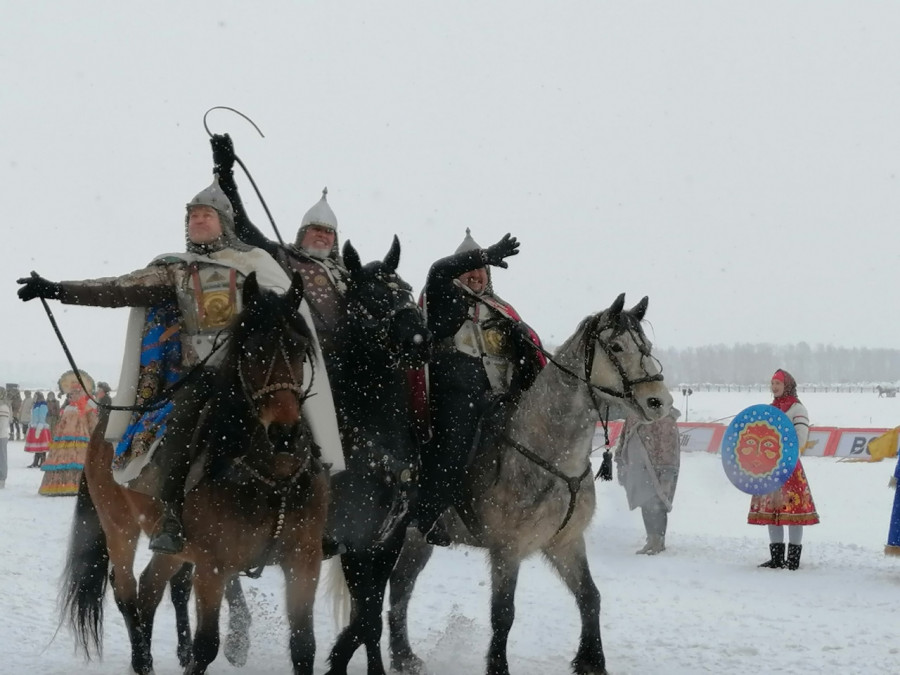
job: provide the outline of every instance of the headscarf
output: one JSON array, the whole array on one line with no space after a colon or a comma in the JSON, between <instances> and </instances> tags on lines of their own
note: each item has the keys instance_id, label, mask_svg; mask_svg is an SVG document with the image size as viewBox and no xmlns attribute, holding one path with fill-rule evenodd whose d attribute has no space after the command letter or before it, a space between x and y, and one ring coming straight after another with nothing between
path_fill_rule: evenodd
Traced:
<instances>
[{"instance_id":1,"label":"headscarf","mask_svg":"<svg viewBox=\"0 0 900 675\"><path fill-rule=\"evenodd\" d=\"M774 399L771 405L775 406L783 412L787 412L793 404L801 402L797 396L797 385L796 381L792 375L783 369L778 369L773 375L771 379L776 380L781 380L784 384L784 391L782 395Z\"/></svg>"}]
</instances>

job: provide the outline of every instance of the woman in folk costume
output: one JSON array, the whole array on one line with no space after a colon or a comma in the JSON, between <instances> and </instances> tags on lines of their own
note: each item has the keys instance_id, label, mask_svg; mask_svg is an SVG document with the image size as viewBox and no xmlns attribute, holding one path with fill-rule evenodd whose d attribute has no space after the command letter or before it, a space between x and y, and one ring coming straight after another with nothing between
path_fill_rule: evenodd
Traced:
<instances>
[{"instance_id":1,"label":"woman in folk costume","mask_svg":"<svg viewBox=\"0 0 900 675\"><path fill-rule=\"evenodd\" d=\"M74 371L68 371L59 380L60 389L68 395L69 404L64 407L46 458L40 469L45 473L38 493L45 496L73 496L77 494L90 438L98 419L96 407L85 392ZM94 381L85 371L80 371L81 379L86 387L93 391Z\"/></svg>"},{"instance_id":2,"label":"woman in folk costume","mask_svg":"<svg viewBox=\"0 0 900 675\"><path fill-rule=\"evenodd\" d=\"M630 510L640 507L646 532L646 544L635 553L655 555L666 550L665 543L668 515L671 511L679 472L681 451L680 436L676 421L681 412L673 407L669 415L650 423L643 422L633 415L626 418L615 453L618 481L625 489Z\"/></svg>"},{"instance_id":3,"label":"woman in folk costume","mask_svg":"<svg viewBox=\"0 0 900 675\"><path fill-rule=\"evenodd\" d=\"M465 469L482 419L489 415L492 421L502 416L505 404L515 399L532 384L546 362L538 336L521 319L511 306L494 294L488 266L507 268L506 258L518 253L519 242L508 234L491 247L480 248L467 229L465 238L454 254L436 261L429 271L423 295L427 324L434 337L435 353L428 367L429 407L433 438L422 450L421 477L417 515L419 528L433 545L450 545L449 536L436 524L440 516L459 496Z\"/></svg>"},{"instance_id":4,"label":"woman in folk costume","mask_svg":"<svg viewBox=\"0 0 900 675\"><path fill-rule=\"evenodd\" d=\"M798 569L802 550L803 526L816 524L820 522L802 463L799 458L793 473L781 488L769 494L754 496L751 500L748 524L768 525L770 540L770 560L763 563L759 567ZM798 399L796 381L786 370L778 369L772 377L771 388L774 398L772 405L784 412L793 423L798 437L798 451L802 454L809 436L809 420L807 410ZM785 558L784 525L788 527L788 549Z\"/></svg>"},{"instance_id":5,"label":"woman in folk costume","mask_svg":"<svg viewBox=\"0 0 900 675\"><path fill-rule=\"evenodd\" d=\"M140 453L113 475L127 487L152 496L164 503L163 518L155 525L149 548L156 552L173 554L183 550L182 510L189 472L195 459L191 441L199 414L212 394L216 369L225 351L216 347L226 337L233 318L241 311L241 292L246 278L253 272L260 287L282 294L290 288L290 279L266 251L243 244L234 233L233 207L215 180L187 204L184 219L186 251L158 256L147 267L119 277L53 283L36 275L20 279L19 297L25 302L36 297L59 299L62 303L109 307L134 307L129 322L125 354L115 405L146 404L143 394L158 362L144 363L145 336L154 335L156 344L171 357L165 364L177 366L182 375L199 366L196 377L178 390L163 409L167 416L145 422L141 416L111 414L106 436L117 448L117 461L126 451L133 455L138 444ZM314 350L316 363L312 394L304 405L304 414L326 462L342 455L333 404L321 354L316 343ZM303 301L299 309L316 337L308 308ZM141 446L135 427L148 430L149 442ZM168 380L170 373L156 373L156 381Z\"/></svg>"},{"instance_id":6,"label":"woman in folk costume","mask_svg":"<svg viewBox=\"0 0 900 675\"><path fill-rule=\"evenodd\" d=\"M34 453L33 463L27 468L35 468L43 464L51 440L50 429L47 419L48 413L48 405L41 392L35 392L30 424L26 436L24 448L26 452Z\"/></svg>"}]
</instances>

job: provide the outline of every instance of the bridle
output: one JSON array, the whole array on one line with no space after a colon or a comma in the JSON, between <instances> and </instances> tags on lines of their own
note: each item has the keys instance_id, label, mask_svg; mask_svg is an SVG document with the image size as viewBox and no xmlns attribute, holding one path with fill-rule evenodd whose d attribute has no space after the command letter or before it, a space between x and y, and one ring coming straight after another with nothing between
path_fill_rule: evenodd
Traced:
<instances>
[{"instance_id":1,"label":"bridle","mask_svg":"<svg viewBox=\"0 0 900 675\"><path fill-rule=\"evenodd\" d=\"M635 405L638 403L634 394L636 385L664 380L661 364L652 354L646 338L630 324L629 318L612 327L613 332L607 340L601 339L601 333L611 327L601 324L603 313L592 318L584 336L585 344L584 374L583 381L588 385L593 404L599 413L602 404L597 395L598 392L627 401ZM627 333L640 352L641 364L644 376L631 379L613 347L616 338ZM595 384L590 380L598 344L622 380L622 391ZM656 362L659 372L651 376L643 366L644 358L652 359ZM561 367L554 360L554 365Z\"/></svg>"},{"instance_id":2,"label":"bridle","mask_svg":"<svg viewBox=\"0 0 900 675\"><path fill-rule=\"evenodd\" d=\"M359 293L355 293L348 307L348 314L362 318L360 325L365 328L365 334L372 339L375 343L384 347L392 358L398 358L399 347L391 343L390 338L392 328L398 315L408 311L420 311L412 293L411 287L394 274L387 275L377 274L375 280L386 287L390 294L391 301L389 310L377 316L360 300Z\"/></svg>"},{"instance_id":3,"label":"bridle","mask_svg":"<svg viewBox=\"0 0 900 675\"><path fill-rule=\"evenodd\" d=\"M244 375L244 361L242 348L238 348L237 359L237 368L242 393L246 400L255 411L259 412L259 400L265 396L280 391L292 391L301 405L309 397L315 377L313 352L311 343L307 344L304 353L304 361L309 363L311 370L310 383L305 390L302 385L302 371L299 377L295 374L293 366L285 345L283 333L278 340L278 349L273 353L268 365L266 377L261 387L257 389L250 388ZM287 367L289 381L272 382L272 378L280 356ZM287 322L283 320L283 330L287 329Z\"/></svg>"},{"instance_id":4,"label":"bridle","mask_svg":"<svg viewBox=\"0 0 900 675\"><path fill-rule=\"evenodd\" d=\"M638 407L634 392L635 386L643 383L663 381L662 366L652 354L646 338L632 326L630 317L611 326L607 322L601 323L605 313L600 313L590 319L582 338L585 352L583 377L559 362L547 351L537 347L554 366L587 386L592 404L597 412L604 431L607 449L609 445L608 416L604 418L602 414L602 404L597 392L627 401ZM577 477L568 476L542 457L507 435L506 440L523 456L566 484L569 491L569 504L563 520L555 534L559 534L566 526L574 512L578 493L583 481L591 472L590 460L584 471ZM616 338L627 333L638 348L644 376L631 379L613 347ZM598 344L616 370L622 382L622 391L595 384L590 380ZM651 376L643 366L645 357L655 360L660 372ZM601 333L611 327L613 331L608 339L601 338Z\"/></svg>"}]
</instances>

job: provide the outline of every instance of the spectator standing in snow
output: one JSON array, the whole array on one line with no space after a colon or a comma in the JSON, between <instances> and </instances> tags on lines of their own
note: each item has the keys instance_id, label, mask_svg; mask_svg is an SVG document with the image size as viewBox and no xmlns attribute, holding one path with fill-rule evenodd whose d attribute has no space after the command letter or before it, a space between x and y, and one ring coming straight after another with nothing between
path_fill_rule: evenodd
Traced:
<instances>
[{"instance_id":1,"label":"spectator standing in snow","mask_svg":"<svg viewBox=\"0 0 900 675\"><path fill-rule=\"evenodd\" d=\"M21 401L19 415L19 422L21 430L21 438L26 440L28 428L31 422L32 410L34 403L33 397L31 391L26 390L24 393L24 399Z\"/></svg>"},{"instance_id":2,"label":"spectator standing in snow","mask_svg":"<svg viewBox=\"0 0 900 675\"><path fill-rule=\"evenodd\" d=\"M0 488L5 488L5 484L8 471L8 466L7 449L8 441L11 431L11 426L10 422L12 418L11 408L7 400L7 394L6 389L0 387Z\"/></svg>"},{"instance_id":3,"label":"spectator standing in snow","mask_svg":"<svg viewBox=\"0 0 900 675\"><path fill-rule=\"evenodd\" d=\"M34 454L33 463L27 468L35 468L40 467L44 460L51 440L49 425L47 421L48 407L41 392L35 392L34 397L34 402L31 414L31 420L25 438L25 451Z\"/></svg>"},{"instance_id":4,"label":"spectator standing in snow","mask_svg":"<svg viewBox=\"0 0 900 675\"><path fill-rule=\"evenodd\" d=\"M798 570L802 549L803 526L814 525L820 522L802 463L799 458L794 471L782 487L770 494L754 496L751 500L748 524L768 526L770 541L770 560L763 563L759 567ZM798 398L796 381L786 370L778 369L771 379L771 388L774 398L771 404L786 414L793 423L798 437L798 451L802 453L809 437L809 420L807 410ZM785 558L784 528L787 524L789 542Z\"/></svg>"},{"instance_id":5,"label":"spectator standing in snow","mask_svg":"<svg viewBox=\"0 0 900 675\"><path fill-rule=\"evenodd\" d=\"M19 419L19 415L21 407L21 394L16 390L8 393L7 400L11 410L9 422L9 427L8 438L12 440L19 440L21 436L21 429Z\"/></svg>"},{"instance_id":6,"label":"spectator standing in snow","mask_svg":"<svg viewBox=\"0 0 900 675\"><path fill-rule=\"evenodd\" d=\"M895 491L891 516L889 527L888 541L885 547L885 555L900 556L900 492L897 488L898 479L900 479L900 456L898 456L898 461L892 478L889 484Z\"/></svg>"},{"instance_id":7,"label":"spectator standing in snow","mask_svg":"<svg viewBox=\"0 0 900 675\"><path fill-rule=\"evenodd\" d=\"M680 412L673 407L670 414L658 420L648 423L631 416L626 419L615 452L618 481L625 489L630 510L640 507L646 532L646 544L635 553L640 554L655 555L665 550L665 540L668 513L671 512L680 466L680 436L676 422Z\"/></svg>"},{"instance_id":8,"label":"spectator standing in snow","mask_svg":"<svg viewBox=\"0 0 900 675\"><path fill-rule=\"evenodd\" d=\"M51 439L53 437L56 425L58 423L60 415L60 404L59 400L54 392L50 391L47 395L47 425L48 423Z\"/></svg>"}]
</instances>

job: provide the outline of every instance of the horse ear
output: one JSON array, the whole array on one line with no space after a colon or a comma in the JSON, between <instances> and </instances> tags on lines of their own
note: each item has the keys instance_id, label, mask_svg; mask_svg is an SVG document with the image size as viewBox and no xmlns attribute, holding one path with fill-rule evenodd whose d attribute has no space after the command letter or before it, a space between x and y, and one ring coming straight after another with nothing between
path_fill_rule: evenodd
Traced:
<instances>
[{"instance_id":1,"label":"horse ear","mask_svg":"<svg viewBox=\"0 0 900 675\"><path fill-rule=\"evenodd\" d=\"M249 274L244 281L242 289L242 294L243 306L245 307L249 306L254 299L260 295L260 290L255 270Z\"/></svg>"},{"instance_id":2,"label":"horse ear","mask_svg":"<svg viewBox=\"0 0 900 675\"><path fill-rule=\"evenodd\" d=\"M358 253L348 239L343 246L343 256L345 267L352 274L361 270L362 264Z\"/></svg>"},{"instance_id":3,"label":"horse ear","mask_svg":"<svg viewBox=\"0 0 900 675\"><path fill-rule=\"evenodd\" d=\"M384 265L386 266L391 273L395 272L399 264L400 256L400 244L397 236L395 233L390 250L383 260Z\"/></svg>"},{"instance_id":4,"label":"horse ear","mask_svg":"<svg viewBox=\"0 0 900 675\"><path fill-rule=\"evenodd\" d=\"M291 284L285 296L286 300L295 311L299 308L301 302L304 296L304 289L302 276L299 272L295 271L292 274Z\"/></svg>"},{"instance_id":5,"label":"horse ear","mask_svg":"<svg viewBox=\"0 0 900 675\"><path fill-rule=\"evenodd\" d=\"M624 307L625 298L625 294L623 291L616 299L611 306L609 310L610 315L619 315L622 311Z\"/></svg>"},{"instance_id":6,"label":"horse ear","mask_svg":"<svg viewBox=\"0 0 900 675\"><path fill-rule=\"evenodd\" d=\"M643 320L647 309L649 300L648 296L644 296L630 311L630 312L639 322Z\"/></svg>"}]
</instances>

